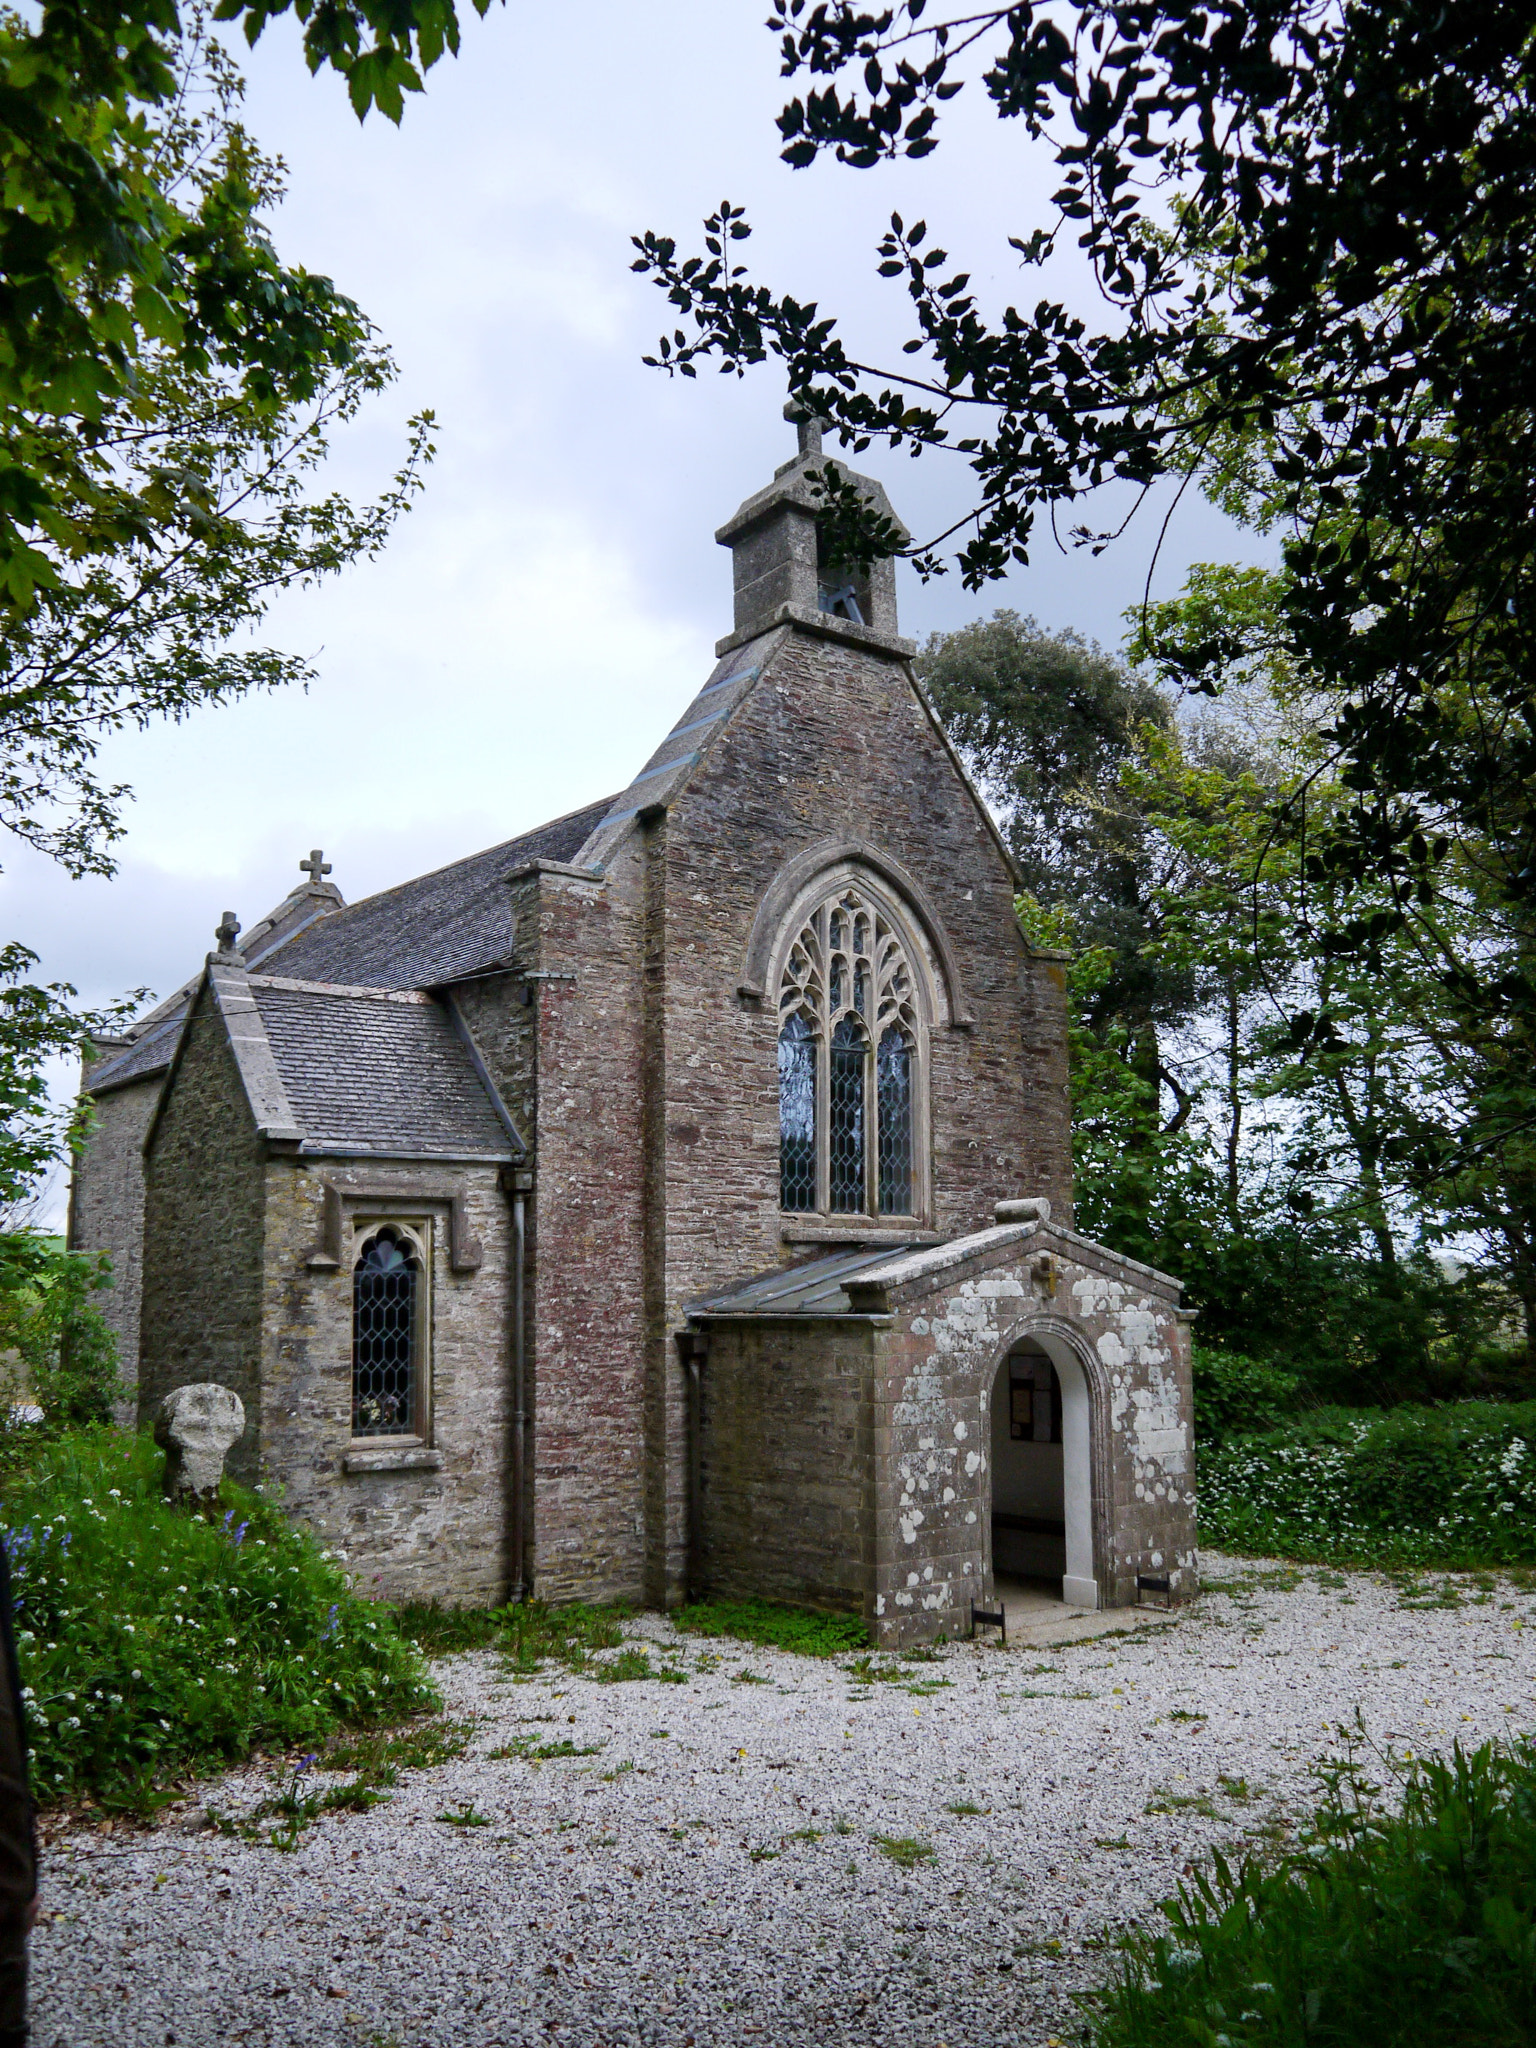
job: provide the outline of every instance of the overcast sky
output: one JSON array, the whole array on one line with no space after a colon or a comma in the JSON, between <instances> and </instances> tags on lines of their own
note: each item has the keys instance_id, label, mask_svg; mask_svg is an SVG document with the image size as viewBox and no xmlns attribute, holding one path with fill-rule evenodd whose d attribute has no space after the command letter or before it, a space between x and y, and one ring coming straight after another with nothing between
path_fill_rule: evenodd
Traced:
<instances>
[{"instance_id":1,"label":"overcast sky","mask_svg":"<svg viewBox=\"0 0 1536 2048\"><path fill-rule=\"evenodd\" d=\"M288 22L244 55L251 129L288 163L291 194L271 225L281 254L330 276L372 316L399 360L400 380L338 444L329 479L361 496L388 480L412 412L435 408L439 452L424 493L380 560L275 608L266 637L311 657L319 679L311 692L256 700L122 740L104 766L136 789L117 878L74 883L15 845L5 855L5 928L93 1000L141 985L165 994L198 965L225 907L251 925L295 884L301 855L321 844L349 901L522 830L626 783L696 689L731 618L729 559L712 532L794 450L777 370L675 383L642 366L668 311L656 287L630 273L630 235L649 226L688 244L722 197L746 206L756 231L744 250L762 278L840 312L862 350L890 361L905 334L903 289L874 278L874 245L892 208L925 217L993 310L1040 284L1020 276L1006 237L1047 221L1052 166L969 91L950 107L945 145L922 165L792 172L778 161L773 116L785 95L761 0L608 0L536 9L512 0L465 26L462 57L439 64L397 130L376 115L359 126L336 79L309 77ZM979 597L901 572L902 629L919 638L1010 606L1114 644L1147 576L1157 518L1145 518L1098 561L1041 544L1035 563ZM859 465L879 475L916 536L935 531L967 504L962 466L872 448ZM1173 518L1153 592L1176 590L1189 560L1258 557L1213 511L1188 499ZM1091 314L1091 283L1073 261L1054 284Z\"/></svg>"}]
</instances>

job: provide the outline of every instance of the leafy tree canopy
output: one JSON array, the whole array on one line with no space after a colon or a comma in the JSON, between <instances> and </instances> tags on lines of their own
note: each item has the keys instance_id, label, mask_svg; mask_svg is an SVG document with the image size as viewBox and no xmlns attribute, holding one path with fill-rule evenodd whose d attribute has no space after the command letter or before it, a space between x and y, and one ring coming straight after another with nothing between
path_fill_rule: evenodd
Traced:
<instances>
[{"instance_id":1,"label":"leafy tree canopy","mask_svg":"<svg viewBox=\"0 0 1536 2048\"><path fill-rule=\"evenodd\" d=\"M429 413L413 421L401 469L373 504L313 488L332 431L394 376L392 361L364 314L326 279L281 264L261 220L281 192L281 167L262 155L237 118L242 81L198 14L165 8L136 17L88 6L0 20L0 824L76 873L111 873L125 787L99 779L95 759L107 734L308 677L306 664L253 638L272 598L377 551L414 495L431 452ZM80 1135L80 1120L50 1102L47 1064L117 1021L76 1011L73 988L32 984L33 954L15 944L0 947L0 1208L13 1212L27 1189ZM322 49L342 16L314 25Z\"/></svg>"},{"instance_id":2,"label":"leafy tree canopy","mask_svg":"<svg viewBox=\"0 0 1536 2048\"><path fill-rule=\"evenodd\" d=\"M205 175L191 178L175 142L186 121L187 46L201 44L203 13L168 0L46 0L35 12L0 11L0 618L26 619L58 578L60 555L79 562L134 544L153 546L195 512L198 480L166 475L157 492L112 490L97 474L95 501L82 504L69 476L60 488L52 435L65 428L85 441L136 404L148 356L192 378L223 375L247 405L273 411L316 396L364 343L357 311L323 278L282 264L260 224L261 179L235 149ZM460 43L454 0L294 0L309 69L338 71L361 118L373 106L395 121L427 68ZM290 0L219 0L218 19L239 23L252 43Z\"/></svg>"},{"instance_id":3,"label":"leafy tree canopy","mask_svg":"<svg viewBox=\"0 0 1536 2048\"><path fill-rule=\"evenodd\" d=\"M670 237L640 236L637 265L664 289L682 321L653 360L686 376L708 359L729 373L776 355L796 399L834 423L855 450L873 438L956 455L975 472L975 500L955 559L971 588L1029 559L1037 522L1113 480L1139 487L1198 479L1282 532L1285 574L1274 590L1274 656L1312 679L1329 707L1325 732L1342 801L1308 844L1308 874L1334 885L1330 944L1362 955L1434 897L1453 849L1480 858L1503 905L1529 904L1536 867L1536 524L1536 419L1529 402L1536 362L1535 16L1528 0L1447 10L1439 0L1102 0L951 11L917 0L869 11L840 0L775 0L785 75L810 81L779 117L786 161L803 166L825 152L855 168L935 149L945 101L979 85L997 112L1053 153L1060 176L1052 214L1012 240L1027 275L1072 236L1090 258L1108 314L1097 330L1047 295L991 315L927 224L892 217L879 265L910 297L910 337L883 363L852 354L822 308L755 284L738 258L749 224L728 204L708 221L703 253L685 258ZM1536 1028L1536 953L1526 946L1467 994L1508 1023L1528 1065ZM1214 691L1244 648L1216 631L1186 640L1167 671L1181 686ZM826 516L841 554L873 553L887 543L829 469ZM947 533L914 548L920 569L938 570ZM1079 523L1074 537L1097 549L1113 538Z\"/></svg>"}]
</instances>

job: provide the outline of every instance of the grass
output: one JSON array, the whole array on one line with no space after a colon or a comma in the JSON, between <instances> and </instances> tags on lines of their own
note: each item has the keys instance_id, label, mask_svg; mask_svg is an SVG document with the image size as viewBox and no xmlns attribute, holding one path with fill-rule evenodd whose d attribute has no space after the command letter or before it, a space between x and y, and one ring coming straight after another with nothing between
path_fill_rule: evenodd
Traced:
<instances>
[{"instance_id":1,"label":"grass","mask_svg":"<svg viewBox=\"0 0 1536 2048\"><path fill-rule=\"evenodd\" d=\"M188 1780L238 1762L258 1749L315 1748L345 1724L403 1720L438 1704L414 1645L401 1634L390 1611L355 1597L342 1573L307 1532L292 1527L276 1508L226 1481L221 1512L208 1519L171 1505L160 1492L163 1456L148 1438L99 1426L33 1445L25 1469L11 1469L0 1493L0 1523L11 1568L35 1793L42 1805L83 1802L145 1816L169 1801Z\"/></svg>"},{"instance_id":2,"label":"grass","mask_svg":"<svg viewBox=\"0 0 1536 2048\"><path fill-rule=\"evenodd\" d=\"M578 1745L568 1738L557 1741L535 1742L532 1737L520 1737L488 1753L493 1760L525 1760L531 1762L539 1762L596 1755L602 1753L603 1743Z\"/></svg>"},{"instance_id":3,"label":"grass","mask_svg":"<svg viewBox=\"0 0 1536 2048\"><path fill-rule=\"evenodd\" d=\"M493 1825L491 1818L478 1812L471 1801L460 1801L455 1811L441 1813L435 1816L436 1821L463 1829L473 1829Z\"/></svg>"},{"instance_id":4,"label":"grass","mask_svg":"<svg viewBox=\"0 0 1536 2048\"><path fill-rule=\"evenodd\" d=\"M875 1836L874 1841L881 1852L902 1869L910 1870L920 1864L935 1858L937 1853L932 1845L913 1837Z\"/></svg>"},{"instance_id":5,"label":"grass","mask_svg":"<svg viewBox=\"0 0 1536 2048\"><path fill-rule=\"evenodd\" d=\"M862 1618L847 1614L831 1613L754 1599L694 1602L675 1611L671 1619L685 1633L711 1638L728 1637L818 1658L830 1658L869 1647L869 1632Z\"/></svg>"},{"instance_id":6,"label":"grass","mask_svg":"<svg viewBox=\"0 0 1536 2048\"><path fill-rule=\"evenodd\" d=\"M305 1829L326 1814L364 1812L387 1799L402 1769L430 1768L463 1754L473 1734L473 1723L440 1717L405 1729L370 1731L333 1740L322 1753L306 1754L292 1768L287 1785L242 1815L229 1815L211 1806L206 1809L208 1824L219 1833L286 1852L295 1850ZM309 1792L309 1774L316 1766L325 1771L354 1770L352 1783Z\"/></svg>"},{"instance_id":7,"label":"grass","mask_svg":"<svg viewBox=\"0 0 1536 2048\"><path fill-rule=\"evenodd\" d=\"M428 1656L443 1656L487 1647L502 1651L514 1676L531 1676L551 1662L579 1672L587 1669L600 1651L623 1649L622 1624L629 1611L621 1606L596 1608L579 1602L555 1608L542 1601L516 1602L495 1609L445 1608L436 1603L406 1605L395 1610L399 1628Z\"/></svg>"},{"instance_id":8,"label":"grass","mask_svg":"<svg viewBox=\"0 0 1536 2048\"><path fill-rule=\"evenodd\" d=\"M1421 1761L1404 1772L1392 1798L1350 1761L1325 1774L1326 1796L1297 1850L1233 1864L1219 1855L1164 1905L1165 1930L1136 1929L1124 1940L1122 1966L1102 1997L1092 2036L1096 2048L1182 2048L1225 2041L1233 2048L1334 2048L1529 2048L1536 2002L1536 1750L1525 1742Z\"/></svg>"},{"instance_id":9,"label":"grass","mask_svg":"<svg viewBox=\"0 0 1536 2048\"><path fill-rule=\"evenodd\" d=\"M473 1735L474 1722L436 1717L413 1726L350 1733L330 1741L319 1761L325 1770L355 1770L361 1783L386 1786L396 1784L400 1771L432 1768L465 1754Z\"/></svg>"}]
</instances>

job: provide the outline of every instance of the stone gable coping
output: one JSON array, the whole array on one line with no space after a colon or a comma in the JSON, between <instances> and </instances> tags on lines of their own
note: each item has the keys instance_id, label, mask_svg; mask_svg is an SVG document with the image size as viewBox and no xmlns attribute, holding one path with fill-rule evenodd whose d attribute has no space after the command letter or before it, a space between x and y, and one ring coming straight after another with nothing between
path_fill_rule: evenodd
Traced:
<instances>
[{"instance_id":1,"label":"stone gable coping","mask_svg":"<svg viewBox=\"0 0 1536 2048\"><path fill-rule=\"evenodd\" d=\"M242 967L220 963L207 967L208 985L217 1004L258 1133L271 1144L298 1145L305 1136L294 1115L260 1012L250 989L250 978Z\"/></svg>"},{"instance_id":2,"label":"stone gable coping","mask_svg":"<svg viewBox=\"0 0 1536 2048\"><path fill-rule=\"evenodd\" d=\"M739 643L745 647L766 639L770 643L755 660L744 663L721 662L627 787L613 801L610 809L576 855L577 860L593 863L600 876L638 820L671 802L718 741L731 717L763 673L776 643L772 629L757 627ZM667 758L669 749L684 734L698 734L694 747L682 755ZM728 690L735 694L720 698Z\"/></svg>"},{"instance_id":3,"label":"stone gable coping","mask_svg":"<svg viewBox=\"0 0 1536 2048\"><path fill-rule=\"evenodd\" d=\"M1039 1220L999 1225L930 1250L921 1249L864 1272L844 1283L844 1290L854 1311L875 1314L935 1291L959 1277L967 1269L984 1270L1029 1243L1040 1251L1054 1250L1079 1265L1110 1278L1126 1280L1178 1304L1183 1284L1155 1269L1110 1250L1055 1222Z\"/></svg>"}]
</instances>

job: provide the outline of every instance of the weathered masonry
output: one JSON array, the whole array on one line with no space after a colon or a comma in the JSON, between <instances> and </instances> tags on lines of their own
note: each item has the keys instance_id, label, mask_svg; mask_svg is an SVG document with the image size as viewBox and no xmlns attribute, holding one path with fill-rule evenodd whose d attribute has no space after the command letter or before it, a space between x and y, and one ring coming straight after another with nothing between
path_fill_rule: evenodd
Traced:
<instances>
[{"instance_id":1,"label":"weathered masonry","mask_svg":"<svg viewBox=\"0 0 1536 2048\"><path fill-rule=\"evenodd\" d=\"M1134 1601L1140 1576L1195 1589L1188 1341L1173 1284L1072 1232L1063 965L1023 939L1008 853L924 698L897 630L892 564L854 571L826 559L816 519L820 434L802 420L799 452L718 534L735 562L736 618L713 671L628 789L530 833L349 907L315 852L300 888L249 933L227 916L206 967L87 1074L100 1123L73 1190L74 1241L114 1253L118 1336L147 1413L174 1385L217 1379L240 1393L249 1422L230 1463L323 1530L363 1584L390 1596L639 1598L663 1605L710 1588L855 1608L891 1643L956 1630L1001 1581L1042 1580L1082 1607Z\"/></svg>"}]
</instances>

